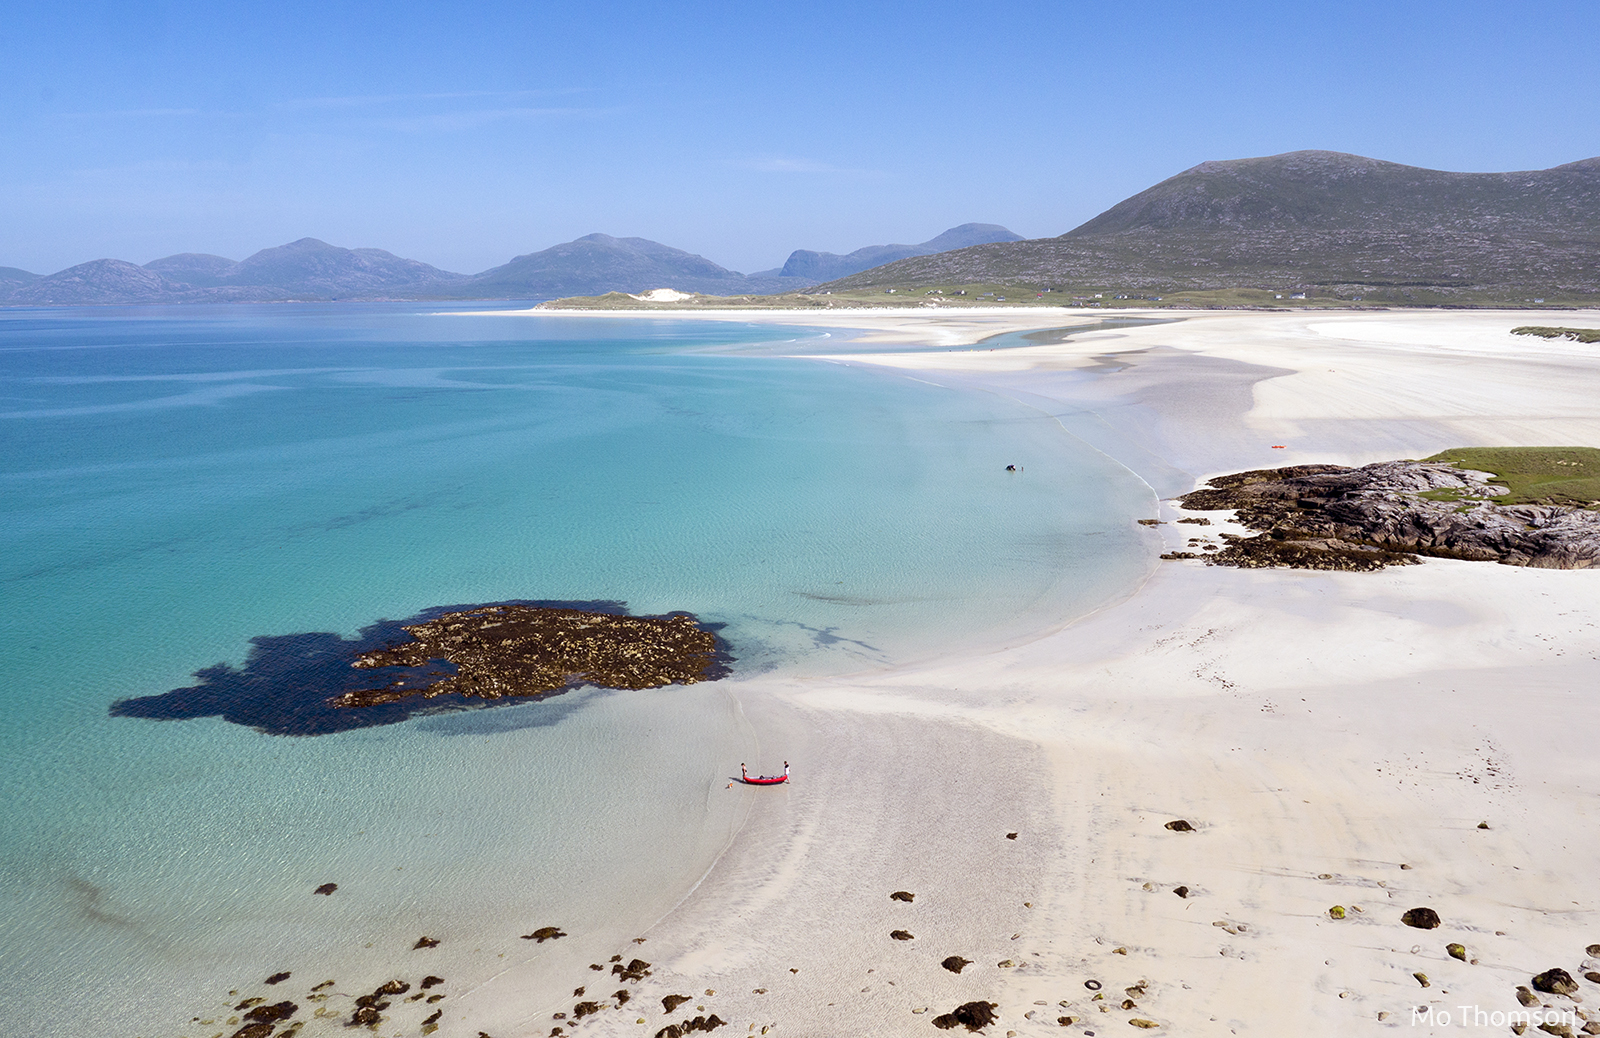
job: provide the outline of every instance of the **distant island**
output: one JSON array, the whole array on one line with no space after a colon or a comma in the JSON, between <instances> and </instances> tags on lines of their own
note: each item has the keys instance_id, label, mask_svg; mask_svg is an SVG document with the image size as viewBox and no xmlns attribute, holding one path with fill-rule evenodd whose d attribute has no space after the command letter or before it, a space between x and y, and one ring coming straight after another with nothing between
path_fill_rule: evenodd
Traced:
<instances>
[{"instance_id":1,"label":"distant island","mask_svg":"<svg viewBox=\"0 0 1600 1038\"><path fill-rule=\"evenodd\" d=\"M784 267L745 275L700 256L645 239L594 234L525 255L475 275L454 273L374 248L346 249L311 237L260 251L241 261L205 254L178 254L139 265L116 259L93 260L44 277L18 268L0 268L0 305L170 304L193 303L351 300L541 300L564 296L643 291L664 286L723 295L786 293L895 260L986 243L1022 240L1020 236L998 225L969 222L917 245L872 245L843 256L806 250L794 250Z\"/></svg>"},{"instance_id":2,"label":"distant island","mask_svg":"<svg viewBox=\"0 0 1600 1038\"><path fill-rule=\"evenodd\" d=\"M559 307L634 309L646 292L663 289L699 298L676 300L677 307L823 307L961 303L970 306L1186 307L1401 306L1573 307L1600 304L1600 157L1538 171L1470 173L1436 171L1329 151L1302 151L1268 157L1205 162L1140 192L1059 237L1024 239L998 224L965 223L917 245L871 245L843 255L799 249L779 268L744 274L655 241L594 234L522 256L476 275L453 273L377 249L343 249L309 237L238 260L184 253L139 265L112 259L95 260L46 276L0 267L0 306L322 300L560 300Z\"/></svg>"}]
</instances>

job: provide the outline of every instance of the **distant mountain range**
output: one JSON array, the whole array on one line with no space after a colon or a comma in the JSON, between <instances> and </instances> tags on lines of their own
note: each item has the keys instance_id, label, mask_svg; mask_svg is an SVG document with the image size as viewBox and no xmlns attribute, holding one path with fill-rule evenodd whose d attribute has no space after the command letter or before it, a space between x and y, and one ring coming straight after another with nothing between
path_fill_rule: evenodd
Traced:
<instances>
[{"instance_id":1,"label":"distant mountain range","mask_svg":"<svg viewBox=\"0 0 1600 1038\"><path fill-rule=\"evenodd\" d=\"M1270 157L1202 163L1131 197L1060 237L979 245L931 256L908 258L826 283L820 289L837 291L888 286L1003 284L1127 290L1134 293L1255 287L1278 287L1417 302L1481 301L1489 297L1513 301L1524 295L1581 297L1600 294L1600 157L1536 172L1462 173L1436 171L1328 151L1303 151Z\"/></svg>"},{"instance_id":2,"label":"distant mountain range","mask_svg":"<svg viewBox=\"0 0 1600 1038\"><path fill-rule=\"evenodd\" d=\"M239 262L209 254L186 253L162 258L141 266L115 259L93 260L44 277L17 268L0 268L0 305L50 305L360 299L538 299L667 288L721 295L764 294L795 290L899 258L986 242L1022 240L997 224L965 224L922 244L871 246L843 256L797 249L784 267L745 276L700 256L644 239L594 234L523 256L474 276L449 272L378 249L346 249L310 238L263 250Z\"/></svg>"}]
</instances>

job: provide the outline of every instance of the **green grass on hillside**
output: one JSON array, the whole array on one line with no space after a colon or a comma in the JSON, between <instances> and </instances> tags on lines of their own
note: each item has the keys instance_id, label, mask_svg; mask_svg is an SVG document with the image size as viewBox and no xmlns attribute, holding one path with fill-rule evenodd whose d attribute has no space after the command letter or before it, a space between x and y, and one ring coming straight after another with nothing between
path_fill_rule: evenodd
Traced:
<instances>
[{"instance_id":1,"label":"green grass on hillside","mask_svg":"<svg viewBox=\"0 0 1600 1038\"><path fill-rule=\"evenodd\" d=\"M1582 343L1600 343L1600 329L1594 329L1548 326L1520 326L1511 330L1511 334L1535 336L1550 339L1561 338L1575 340Z\"/></svg>"},{"instance_id":2,"label":"green grass on hillside","mask_svg":"<svg viewBox=\"0 0 1600 1038\"><path fill-rule=\"evenodd\" d=\"M1592 506L1600 503L1600 449L1584 447L1477 447L1451 449L1424 460L1449 463L1462 468L1494 473L1494 483L1508 487L1511 493L1493 499L1500 504L1535 503Z\"/></svg>"}]
</instances>

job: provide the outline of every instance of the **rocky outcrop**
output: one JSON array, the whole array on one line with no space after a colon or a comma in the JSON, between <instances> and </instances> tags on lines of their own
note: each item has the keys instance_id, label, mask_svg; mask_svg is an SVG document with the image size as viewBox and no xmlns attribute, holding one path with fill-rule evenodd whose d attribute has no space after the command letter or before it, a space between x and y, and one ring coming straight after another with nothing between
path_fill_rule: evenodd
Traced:
<instances>
[{"instance_id":1,"label":"rocky outcrop","mask_svg":"<svg viewBox=\"0 0 1600 1038\"><path fill-rule=\"evenodd\" d=\"M1260 534L1251 538L1223 535L1228 546L1206 557L1207 563L1245 567L1280 566L1326 569L1375 569L1418 561L1416 555L1496 562L1543 568L1588 568L1600 561L1600 513L1591 508L1556 504L1497 504L1506 489L1491 482L1490 475L1435 462L1391 461L1356 468L1316 465L1249 471L1215 478L1204 488L1180 497L1181 507L1191 510L1236 509L1238 521ZM1164 557L1200 557L1180 551Z\"/></svg>"},{"instance_id":2,"label":"rocky outcrop","mask_svg":"<svg viewBox=\"0 0 1600 1038\"><path fill-rule=\"evenodd\" d=\"M386 687L352 691L332 701L338 707L372 706L416 695L431 697L456 693L489 699L547 693L582 683L617 689L641 689L693 683L717 676L716 636L698 626L692 616L636 617L577 610L517 605L498 605L451 613L405 628L413 642L361 655L351 665L357 668L420 667L444 659L457 670L420 689L403 680Z\"/></svg>"}]
</instances>

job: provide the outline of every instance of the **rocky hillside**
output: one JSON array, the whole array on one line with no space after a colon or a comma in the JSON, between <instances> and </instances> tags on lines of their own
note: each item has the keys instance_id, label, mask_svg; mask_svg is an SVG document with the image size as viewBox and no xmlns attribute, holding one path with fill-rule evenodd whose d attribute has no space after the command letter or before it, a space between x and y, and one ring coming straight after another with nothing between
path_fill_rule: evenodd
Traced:
<instances>
[{"instance_id":1,"label":"rocky hillside","mask_svg":"<svg viewBox=\"0 0 1600 1038\"><path fill-rule=\"evenodd\" d=\"M821 286L834 291L897 285L1013 284L1075 287L1136 293L1237 288L1280 288L1405 301L1478 301L1483 295L1520 303L1523 296L1583 296L1600 294L1600 158L1538 171L1507 173L1457 173L1428 170L1339 153L1312 151L1262 158L1203 163L1139 193L1058 238L981 245L935 256L906 259Z\"/></svg>"}]
</instances>

